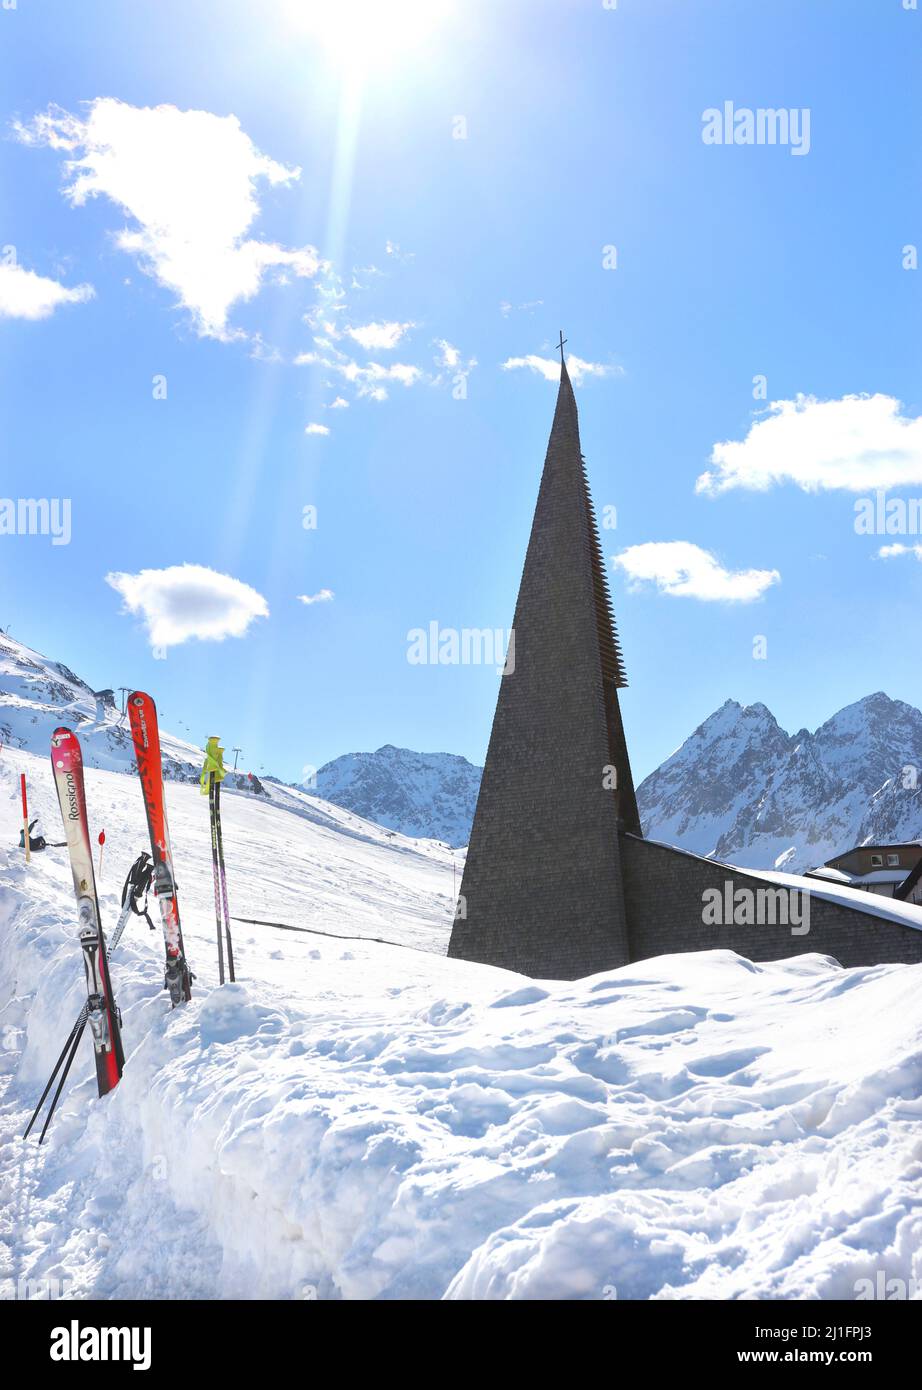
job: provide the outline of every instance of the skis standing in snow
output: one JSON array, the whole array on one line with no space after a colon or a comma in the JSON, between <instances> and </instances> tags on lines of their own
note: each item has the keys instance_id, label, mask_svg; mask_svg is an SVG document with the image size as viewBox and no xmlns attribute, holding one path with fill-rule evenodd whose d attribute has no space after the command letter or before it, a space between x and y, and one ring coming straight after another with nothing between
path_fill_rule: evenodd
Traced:
<instances>
[{"instance_id":1,"label":"skis standing in snow","mask_svg":"<svg viewBox=\"0 0 922 1390\"><path fill-rule=\"evenodd\" d=\"M191 998L192 975L185 957L163 788L162 763L156 707L152 698L143 692L133 692L128 698L129 719L150 837L153 862L153 887L160 909L166 950L165 986L169 991L173 1007Z\"/></svg>"},{"instance_id":2,"label":"skis standing in snow","mask_svg":"<svg viewBox=\"0 0 922 1390\"><path fill-rule=\"evenodd\" d=\"M148 891L152 874L152 867L149 855L144 851L132 866L122 892L122 911L106 951L107 961L115 951L132 913L146 918L153 930L146 908ZM72 1028L23 1136L27 1138L63 1063L64 1069L39 1138L39 1144L43 1141L55 1110L89 1016L89 1000L83 1007Z\"/></svg>"},{"instance_id":3,"label":"skis standing in snow","mask_svg":"<svg viewBox=\"0 0 922 1390\"><path fill-rule=\"evenodd\" d=\"M225 937L229 980L234 983L235 977L223 845L223 839L220 815L220 797L221 783L226 775L223 760L223 750L216 735L207 739L205 760L200 779L202 794L207 791L209 800L218 957L219 979L220 984L225 983L224 954L224 941ZM223 912L223 932L222 927L222 908Z\"/></svg>"},{"instance_id":4,"label":"skis standing in snow","mask_svg":"<svg viewBox=\"0 0 922 1390\"><path fill-rule=\"evenodd\" d=\"M77 903L88 995L88 1017L94 1043L99 1094L104 1095L118 1084L124 1063L119 1017L112 993L105 940L101 924L95 881L84 784L82 752L77 736L68 728L60 727L52 735L52 765L70 860Z\"/></svg>"},{"instance_id":5,"label":"skis standing in snow","mask_svg":"<svg viewBox=\"0 0 922 1390\"><path fill-rule=\"evenodd\" d=\"M76 897L87 989L87 1001L68 1039L36 1112L40 1107L66 1054L67 1060L42 1136L45 1132L74 1058L85 1027L89 1023L93 1041L99 1096L105 1095L117 1085L122 1075L124 1060L119 1013L113 997L105 938L102 930L93 867L84 782L82 752L76 735L68 728L58 727L51 740L53 774L64 826Z\"/></svg>"}]
</instances>

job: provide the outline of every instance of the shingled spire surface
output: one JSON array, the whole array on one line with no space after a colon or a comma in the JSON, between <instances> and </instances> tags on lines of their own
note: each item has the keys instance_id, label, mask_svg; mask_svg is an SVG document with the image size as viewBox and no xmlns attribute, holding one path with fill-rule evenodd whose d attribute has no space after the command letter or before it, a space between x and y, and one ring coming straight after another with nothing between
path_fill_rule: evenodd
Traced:
<instances>
[{"instance_id":1,"label":"shingled spire surface","mask_svg":"<svg viewBox=\"0 0 922 1390\"><path fill-rule=\"evenodd\" d=\"M618 831L641 832L617 692L626 682L580 444L576 401L563 361L557 403L514 618L514 647L501 683L449 952L451 956L493 964L537 977L574 978L628 962L630 955Z\"/></svg>"}]
</instances>

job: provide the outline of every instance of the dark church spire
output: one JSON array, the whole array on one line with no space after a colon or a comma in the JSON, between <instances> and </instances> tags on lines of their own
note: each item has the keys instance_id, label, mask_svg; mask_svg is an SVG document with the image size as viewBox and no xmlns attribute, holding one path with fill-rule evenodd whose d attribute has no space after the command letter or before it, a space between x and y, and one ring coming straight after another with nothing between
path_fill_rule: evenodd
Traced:
<instances>
[{"instance_id":1,"label":"dark church spire","mask_svg":"<svg viewBox=\"0 0 922 1390\"><path fill-rule=\"evenodd\" d=\"M541 976L573 978L629 960L618 832L641 833L617 693L626 681L580 445L577 406L563 354L561 333L561 375L553 423L515 613L510 659L502 679L449 953Z\"/></svg>"}]
</instances>

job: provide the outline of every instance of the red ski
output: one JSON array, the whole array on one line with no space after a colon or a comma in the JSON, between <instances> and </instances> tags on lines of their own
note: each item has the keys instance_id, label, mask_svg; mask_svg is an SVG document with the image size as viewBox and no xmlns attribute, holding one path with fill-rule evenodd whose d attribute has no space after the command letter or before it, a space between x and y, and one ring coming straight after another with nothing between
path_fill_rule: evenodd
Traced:
<instances>
[{"instance_id":1,"label":"red ski","mask_svg":"<svg viewBox=\"0 0 922 1390\"><path fill-rule=\"evenodd\" d=\"M165 986L169 991L173 1006L191 998L191 974L185 956L164 797L161 752L156 707L152 698L143 692L134 692L128 698L128 711L137 767L140 779L151 844L154 892L160 908L166 953Z\"/></svg>"},{"instance_id":2,"label":"red ski","mask_svg":"<svg viewBox=\"0 0 922 1390\"><path fill-rule=\"evenodd\" d=\"M124 1060L119 1014L112 992L106 945L100 918L88 822L81 747L75 733L61 726L53 734L51 744L53 770L73 876L88 995L84 1019L90 1026L94 1047L99 1095L105 1095L117 1085L122 1075Z\"/></svg>"}]
</instances>

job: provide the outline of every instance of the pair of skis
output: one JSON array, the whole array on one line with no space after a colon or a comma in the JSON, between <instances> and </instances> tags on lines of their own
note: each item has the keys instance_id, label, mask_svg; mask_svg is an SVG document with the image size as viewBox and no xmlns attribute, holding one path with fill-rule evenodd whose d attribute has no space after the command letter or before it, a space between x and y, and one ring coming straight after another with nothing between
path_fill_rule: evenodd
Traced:
<instances>
[{"instance_id":1,"label":"pair of skis","mask_svg":"<svg viewBox=\"0 0 922 1390\"><path fill-rule=\"evenodd\" d=\"M27 1129L27 1136L59 1070L64 1067L39 1142L44 1137L88 1022L93 1040L99 1096L107 1095L119 1082L124 1066L121 1020L112 990L107 947L101 923L88 822L81 747L74 732L61 726L52 735L52 765L73 877L87 989L87 1001L73 1028ZM136 691L129 698L129 717L151 844L151 866L134 865L137 882L151 878L160 908L166 951L165 986L169 991L173 1007L190 998L192 975L185 957L163 789L161 753L156 708L150 696ZM139 894L131 891L131 873L123 895L123 910L112 942L116 945Z\"/></svg>"},{"instance_id":2,"label":"pair of skis","mask_svg":"<svg viewBox=\"0 0 922 1390\"><path fill-rule=\"evenodd\" d=\"M160 909L166 954L165 983L174 1007L191 997L192 976L185 955L164 796L161 751L156 705L150 695L135 691L128 698L129 720L151 845L153 890ZM99 933L99 916L87 819L82 757L79 742L70 730L60 728L52 738L52 758L81 918L90 911L92 925ZM101 968L107 977L107 967L102 950ZM91 884L91 895L80 885Z\"/></svg>"}]
</instances>

